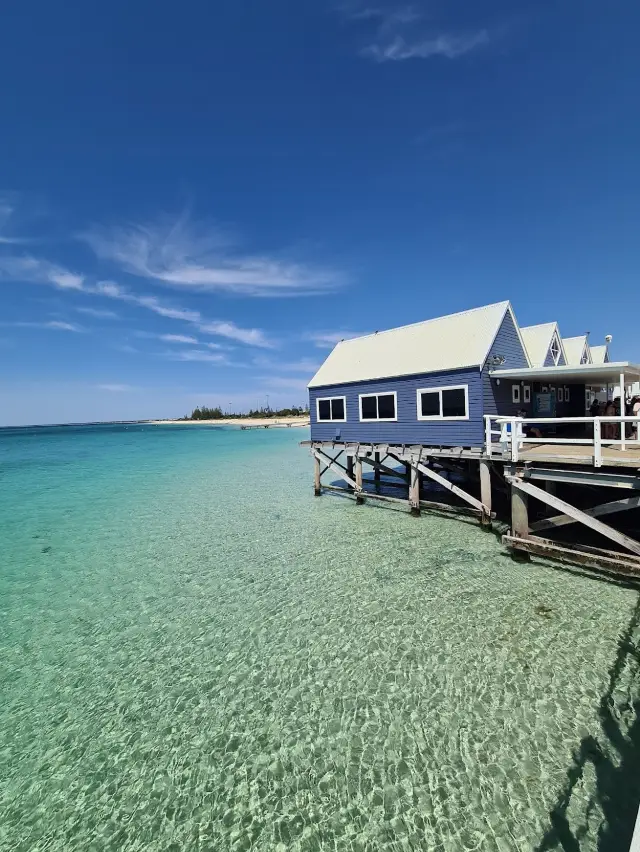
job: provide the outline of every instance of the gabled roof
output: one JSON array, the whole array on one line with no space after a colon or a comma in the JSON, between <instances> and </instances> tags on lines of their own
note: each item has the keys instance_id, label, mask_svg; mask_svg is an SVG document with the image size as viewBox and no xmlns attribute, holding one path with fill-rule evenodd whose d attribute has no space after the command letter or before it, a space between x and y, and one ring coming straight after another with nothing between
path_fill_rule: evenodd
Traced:
<instances>
[{"instance_id":1,"label":"gabled roof","mask_svg":"<svg viewBox=\"0 0 640 852\"><path fill-rule=\"evenodd\" d=\"M581 335L570 338L564 338L562 341L565 353L566 359L568 365L579 365L586 347L588 353L590 353L587 335Z\"/></svg>"},{"instance_id":2,"label":"gabled roof","mask_svg":"<svg viewBox=\"0 0 640 852\"><path fill-rule=\"evenodd\" d=\"M607 362L608 358L608 345L606 344L590 347L592 361L595 364L603 364Z\"/></svg>"},{"instance_id":3,"label":"gabled roof","mask_svg":"<svg viewBox=\"0 0 640 852\"><path fill-rule=\"evenodd\" d=\"M521 328L521 334L524 341L528 356L532 367L539 367L543 366L550 348L554 335L557 335L558 340L561 352L566 355L563 350L562 339L556 322L553 322Z\"/></svg>"},{"instance_id":4,"label":"gabled roof","mask_svg":"<svg viewBox=\"0 0 640 852\"><path fill-rule=\"evenodd\" d=\"M499 303L368 335L338 343L309 383L310 388L401 376L444 371L468 367L479 367L484 364L506 313L513 313L509 301Z\"/></svg>"}]
</instances>

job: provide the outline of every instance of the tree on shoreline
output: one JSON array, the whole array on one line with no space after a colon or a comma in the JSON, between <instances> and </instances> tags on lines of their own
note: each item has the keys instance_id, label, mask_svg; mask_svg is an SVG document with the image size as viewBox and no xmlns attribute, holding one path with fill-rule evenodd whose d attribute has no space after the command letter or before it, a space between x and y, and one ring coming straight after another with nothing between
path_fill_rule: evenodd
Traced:
<instances>
[{"instance_id":1,"label":"tree on shoreline","mask_svg":"<svg viewBox=\"0 0 640 852\"><path fill-rule=\"evenodd\" d=\"M227 418L241 419L258 418L268 418L302 416L308 413L308 409L302 407L294 406L278 410L265 409L257 410L252 409L247 413L224 413L219 405L212 408L202 405L195 408L190 415L186 415L183 420L219 420Z\"/></svg>"}]
</instances>

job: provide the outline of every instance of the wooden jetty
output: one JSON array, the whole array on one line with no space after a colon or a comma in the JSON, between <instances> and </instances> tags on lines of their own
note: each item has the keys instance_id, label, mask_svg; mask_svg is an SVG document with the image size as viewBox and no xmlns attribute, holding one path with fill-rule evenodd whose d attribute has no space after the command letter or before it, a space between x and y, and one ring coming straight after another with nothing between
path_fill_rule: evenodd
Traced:
<instances>
[{"instance_id":1,"label":"wooden jetty","mask_svg":"<svg viewBox=\"0 0 640 852\"><path fill-rule=\"evenodd\" d=\"M522 437L520 418L487 418L507 421L515 438L478 447L435 447L381 443L347 443L320 441L304 441L315 461L314 491L317 497L325 491L342 492L360 504L371 499L406 505L414 516L425 510L476 516L482 525L490 527L496 516L494 494L497 485L510 505L510 530L501 539L511 550L524 554L536 554L566 562L640 575L640 541L615 526L610 517L640 509L640 441L623 450L611 445L599 446L596 435L589 450L584 442L574 445L566 438L561 445ZM556 531L582 525L606 540L608 548L581 544L574 536L558 536ZM450 499L446 501L435 498L433 490L425 493L424 482L435 483ZM382 485L385 492L398 487L406 493L403 497L382 493ZM536 502L538 519L530 519L530 503ZM373 478L365 479L364 470L373 471ZM560 497L557 492L566 486L567 493ZM458 474L455 482L448 478L451 473Z\"/></svg>"},{"instance_id":2,"label":"wooden jetty","mask_svg":"<svg viewBox=\"0 0 640 852\"><path fill-rule=\"evenodd\" d=\"M640 575L640 416L624 416L633 385L640 380L640 364L609 360L608 345L591 348L586 334L562 339L556 322L520 328L509 301L339 342L309 383L311 432L309 446L315 462L315 494L339 488L360 503L371 498L405 504L416 515L427 508L450 512L462 509L488 527L496 516L510 519L503 542L526 559L530 553ZM598 416L585 416L594 398L609 402L617 395L618 411L592 411Z\"/></svg>"},{"instance_id":3,"label":"wooden jetty","mask_svg":"<svg viewBox=\"0 0 640 852\"><path fill-rule=\"evenodd\" d=\"M283 423L273 422L274 423L262 424L240 425L241 430L267 429L272 428L287 428L308 426L310 423L287 422Z\"/></svg>"}]
</instances>

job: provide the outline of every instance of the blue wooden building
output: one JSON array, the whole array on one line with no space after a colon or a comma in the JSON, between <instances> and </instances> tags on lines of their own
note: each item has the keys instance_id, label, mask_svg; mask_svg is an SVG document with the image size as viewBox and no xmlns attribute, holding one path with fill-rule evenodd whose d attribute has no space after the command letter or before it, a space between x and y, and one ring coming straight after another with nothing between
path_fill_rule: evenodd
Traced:
<instances>
[{"instance_id":1,"label":"blue wooden building","mask_svg":"<svg viewBox=\"0 0 640 852\"><path fill-rule=\"evenodd\" d=\"M423 444L445 446L481 446L484 434L484 414L514 414L530 401L520 389L520 382L492 381L490 371L496 368L525 368L531 365L510 302L495 304L338 343L310 383L311 440L315 441L366 442L385 441L398 444Z\"/></svg>"}]
</instances>

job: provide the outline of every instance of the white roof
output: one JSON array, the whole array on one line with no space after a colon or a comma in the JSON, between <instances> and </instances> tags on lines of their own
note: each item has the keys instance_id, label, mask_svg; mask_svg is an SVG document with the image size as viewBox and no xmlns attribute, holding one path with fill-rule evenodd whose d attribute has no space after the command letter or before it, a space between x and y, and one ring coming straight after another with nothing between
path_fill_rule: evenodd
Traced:
<instances>
[{"instance_id":1,"label":"white roof","mask_svg":"<svg viewBox=\"0 0 640 852\"><path fill-rule=\"evenodd\" d=\"M556 322L553 322L521 328L521 333L529 358L532 367L541 367L543 366L555 332L556 333L562 351L562 342Z\"/></svg>"},{"instance_id":2,"label":"white roof","mask_svg":"<svg viewBox=\"0 0 640 852\"><path fill-rule=\"evenodd\" d=\"M430 373L483 365L487 357L507 310L513 314L509 301L499 303L364 336L339 342L321 366L309 384L310 388L424 373Z\"/></svg>"},{"instance_id":3,"label":"white roof","mask_svg":"<svg viewBox=\"0 0 640 852\"><path fill-rule=\"evenodd\" d=\"M587 335L581 335L570 338L564 338L562 342L564 348L566 359L568 365L579 365L586 345L588 350L588 344Z\"/></svg>"},{"instance_id":4,"label":"white roof","mask_svg":"<svg viewBox=\"0 0 640 852\"><path fill-rule=\"evenodd\" d=\"M594 364L574 365L540 368L516 368L512 369L500 368L491 371L492 378L521 379L538 380L542 382L561 382L583 384L617 383L622 372L629 381L640 379L640 365L627 362L612 362L604 364Z\"/></svg>"},{"instance_id":5,"label":"white roof","mask_svg":"<svg viewBox=\"0 0 640 852\"><path fill-rule=\"evenodd\" d=\"M603 344L591 347L590 347L592 362L595 364L605 364L608 351L608 345Z\"/></svg>"}]
</instances>

